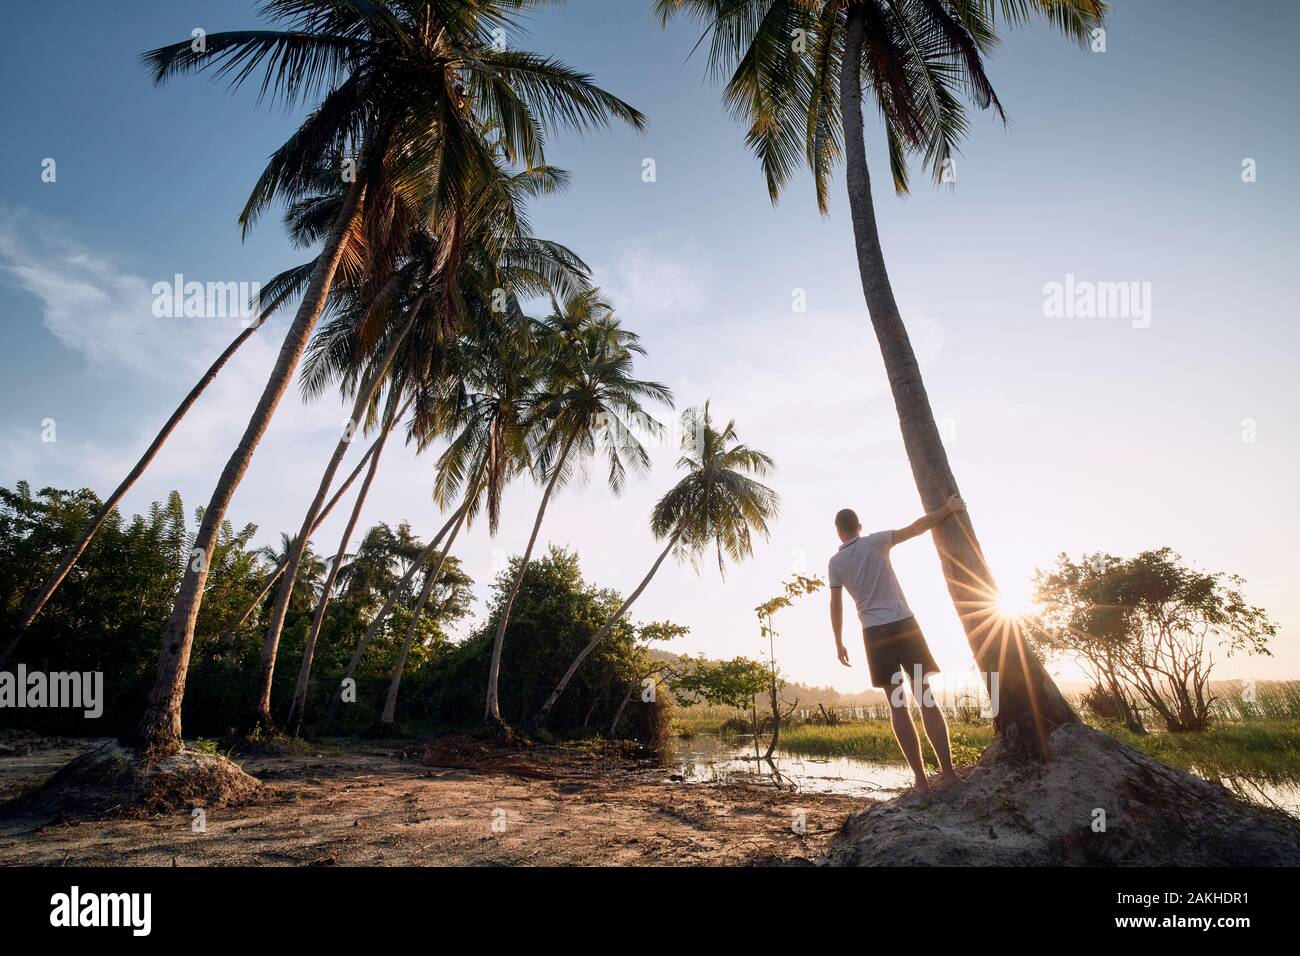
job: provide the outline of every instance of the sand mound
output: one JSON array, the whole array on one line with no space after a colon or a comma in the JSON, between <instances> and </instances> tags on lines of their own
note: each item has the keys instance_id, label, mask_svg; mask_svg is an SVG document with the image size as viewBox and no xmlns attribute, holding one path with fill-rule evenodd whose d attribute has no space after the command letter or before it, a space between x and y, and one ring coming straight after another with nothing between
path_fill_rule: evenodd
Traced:
<instances>
[{"instance_id":1,"label":"sand mound","mask_svg":"<svg viewBox=\"0 0 1300 956\"><path fill-rule=\"evenodd\" d=\"M189 749L154 760L143 760L133 750L114 741L71 761L39 788L0 807L0 816L54 819L99 819L109 817L142 817L189 810L195 807L214 808L247 802L261 794L262 785L233 762L219 755Z\"/></svg>"},{"instance_id":2,"label":"sand mound","mask_svg":"<svg viewBox=\"0 0 1300 956\"><path fill-rule=\"evenodd\" d=\"M996 744L990 747L964 784L926 794L911 793L850 816L820 862L835 865L1300 865L1300 823L1284 814L1246 804L1226 789L1165 765L1096 730L1077 724L1059 727L1049 736L1053 759L1044 765L1012 759Z\"/></svg>"}]
</instances>

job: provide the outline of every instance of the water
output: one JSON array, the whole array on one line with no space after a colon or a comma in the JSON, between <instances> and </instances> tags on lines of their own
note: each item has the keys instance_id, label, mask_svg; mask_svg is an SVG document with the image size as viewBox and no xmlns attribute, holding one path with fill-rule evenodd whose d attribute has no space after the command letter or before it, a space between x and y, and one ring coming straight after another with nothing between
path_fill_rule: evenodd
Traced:
<instances>
[{"instance_id":1,"label":"water","mask_svg":"<svg viewBox=\"0 0 1300 956\"><path fill-rule=\"evenodd\" d=\"M755 761L752 741L726 740L714 735L697 735L688 740L676 740L664 764L691 783L758 782L801 792L875 796L889 798L910 788L914 779L905 762L876 762L844 757L828 758L789 754L778 748L771 762Z\"/></svg>"},{"instance_id":2,"label":"water","mask_svg":"<svg viewBox=\"0 0 1300 956\"><path fill-rule=\"evenodd\" d=\"M1194 772L1205 778L1219 782L1250 802L1279 809L1295 817L1300 818L1300 782L1271 780L1260 777L1253 777L1240 775L1230 776L1223 776L1211 773L1203 773L1194 768Z\"/></svg>"},{"instance_id":3,"label":"water","mask_svg":"<svg viewBox=\"0 0 1300 956\"><path fill-rule=\"evenodd\" d=\"M675 739L671 752L665 758L665 765L691 783L754 782L806 793L831 793L889 798L909 789L912 783L912 774L904 762L872 761L847 757L824 758L790 754L778 748L771 763L755 760L752 740L740 738L728 740L716 735L701 734L688 739ZM1227 777L1204 771L1195 771L1207 779L1216 780L1251 802L1274 807L1300 818L1300 781L1244 777ZM759 749L767 749L765 739Z\"/></svg>"}]
</instances>

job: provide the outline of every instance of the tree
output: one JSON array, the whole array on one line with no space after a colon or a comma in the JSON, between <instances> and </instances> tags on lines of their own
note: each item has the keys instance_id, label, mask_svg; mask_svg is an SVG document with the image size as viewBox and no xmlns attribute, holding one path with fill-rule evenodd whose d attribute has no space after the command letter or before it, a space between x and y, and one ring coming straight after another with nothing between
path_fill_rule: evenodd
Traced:
<instances>
[{"instance_id":1,"label":"tree","mask_svg":"<svg viewBox=\"0 0 1300 956\"><path fill-rule=\"evenodd\" d=\"M489 667L495 631L507 597L514 590L509 640L504 647L500 668L502 720L508 724L521 723L532 716L569 661L610 618L623 596L584 580L576 553L552 545L534 556L525 569L523 584L514 589L523 556L515 554L494 580L484 621L472 634L434 662L424 710L434 721L459 726L482 718L483 682ZM630 682L639 681L648 667L647 632L624 617L590 657L553 713L550 730L557 734L592 732L607 727ZM667 701L660 701L656 706L637 709L633 737L656 740Z\"/></svg>"},{"instance_id":2,"label":"tree","mask_svg":"<svg viewBox=\"0 0 1300 956\"><path fill-rule=\"evenodd\" d=\"M714 72L732 72L723 97L728 109L749 126L747 141L762 165L773 202L801 160L813 171L819 208L826 213L829 176L845 150L848 195L863 293L885 365L914 479L925 510L932 512L958 491L922 380L919 367L889 281L875 219L866 154L862 107L864 79L882 116L895 189L907 190L909 154L920 154L939 182L950 167L953 149L968 129L962 96L1001 115L1002 107L984 70L983 57L996 43L995 16L1014 24L1038 14L1081 43L1102 20L1106 9L1102 0L952 0L900 3L882 0L654 0L663 22L682 10L708 23L712 37L708 59ZM1047 731L1078 719L1033 652L1016 622L999 614L996 582L984 559L967 512L939 525L933 532L948 588L974 655L993 693L996 673L1000 697L995 720L1003 744L1045 758Z\"/></svg>"},{"instance_id":3,"label":"tree","mask_svg":"<svg viewBox=\"0 0 1300 956\"><path fill-rule=\"evenodd\" d=\"M484 170L474 172L453 208L431 211L430 218L439 223L436 234L422 227L410 238L409 253L388 282L369 291L364 280L346 294L340 316L318 335L306 365L304 384L309 394L321 394L330 378L339 376L356 389L349 432L341 436L303 524L314 523L315 515L363 413L377 396L385 376L391 376L390 407L404 387L442 397L456 391L447 357L447 342L467 320L483 320L488 312L482 304L500 293L510 297L539 288L572 288L585 281L585 266L568 249L553 243L531 243L520 198L554 191L565 184L563 172L547 168L512 175L499 157ZM286 576L271 616L264 645L256 709L258 722L269 726L273 671L293 578ZM381 350L369 329L385 320L389 311L400 313L405 302L406 314ZM432 411L417 403L416 416L439 422L447 415L435 397ZM304 700L312 660L309 652L300 667L298 699ZM327 209L342 200L337 193L312 200ZM378 356L368 362L366 356L371 345ZM309 217L310 206L300 214Z\"/></svg>"},{"instance_id":4,"label":"tree","mask_svg":"<svg viewBox=\"0 0 1300 956\"><path fill-rule=\"evenodd\" d=\"M282 273L267 283L262 292L267 306L260 311L256 320L240 333L214 361L177 407L128 474L90 519L75 542L68 548L55 568L45 580L20 619L0 652L0 668L5 665L25 633L87 549L96 533L153 460L187 413L235 353L304 282L308 267L299 267Z\"/></svg>"},{"instance_id":5,"label":"tree","mask_svg":"<svg viewBox=\"0 0 1300 956\"><path fill-rule=\"evenodd\" d=\"M396 661L380 719L381 724L391 726L395 723L398 694L406 663L423 614L435 589L440 586L447 596L435 600L427 618L441 623L467 615L473 581L461 570L459 561L449 556L446 549L439 556L437 563L429 570L419 598L411 613L403 641ZM455 537L454 532L447 544L448 551Z\"/></svg>"},{"instance_id":6,"label":"tree","mask_svg":"<svg viewBox=\"0 0 1300 956\"><path fill-rule=\"evenodd\" d=\"M320 480L316 494L303 520L302 530L296 540L304 542L323 505L335 473L348 449L354 429L360 426L366 409L374 398L403 340L418 318L424 299L422 295L409 310L409 316L367 373L364 383L357 391L348 423ZM296 549L288 555L264 643L255 706L256 723L268 728L274 726L270 710L272 683L279 642L289 604L296 582L295 567L302 558L302 549ZM370 470L372 476L379 459L378 449L371 459ZM390 406L397 400L394 394L390 399Z\"/></svg>"},{"instance_id":7,"label":"tree","mask_svg":"<svg viewBox=\"0 0 1300 956\"><path fill-rule=\"evenodd\" d=\"M453 393L432 399L423 416L416 414L418 447L422 450L439 435L449 435L449 444L437 462L433 499L444 507L459 503L441 530L408 568L371 621L353 653L331 704L331 714L335 716L347 681L352 680L370 644L418 570L434 558L444 536L485 508L491 533L497 530L504 487L527 465L526 433L542 369L532 324L511 299L499 320L471 322L443 357Z\"/></svg>"},{"instance_id":8,"label":"tree","mask_svg":"<svg viewBox=\"0 0 1300 956\"><path fill-rule=\"evenodd\" d=\"M453 286L455 308L438 321L411 328L393 359L394 395L400 381L416 406L410 431L421 451L439 435L458 426L461 406L469 401L466 377L481 372L466 365L472 355L481 361L487 353L473 351L488 338L519 325L518 298L524 295L580 290L588 286L589 268L573 252L560 244L531 236L520 204L524 199L556 192L567 185L567 173L547 166L512 174L500 164L478 187L458 228L463 233L454 263L459 272ZM357 359L366 317L363 312L339 317L318 334L306 364L305 381L310 392L321 393L332 379L354 379L360 374ZM417 240L412 242L413 260L424 259L421 269L436 273L442 254L439 243ZM310 640L302 662L290 723L305 704L314 641ZM442 560L471 511L462 508L452 518ZM499 493L502 474L499 468L490 485ZM477 495L478 483L472 480L466 490L471 500ZM362 652L375 628L370 628L357 651ZM445 488L437 497L446 504ZM497 513L493 505L493 529Z\"/></svg>"},{"instance_id":9,"label":"tree","mask_svg":"<svg viewBox=\"0 0 1300 956\"><path fill-rule=\"evenodd\" d=\"M612 719L606 737L615 737L623 715L637 688L642 688L642 701L657 702L657 696L650 690L672 679L679 672L672 662L650 660L647 652L645 666L634 673L633 679L628 681L624 696ZM636 630L636 648L648 650L650 643L671 640L689 634L689 628L669 621L641 624Z\"/></svg>"},{"instance_id":10,"label":"tree","mask_svg":"<svg viewBox=\"0 0 1300 956\"><path fill-rule=\"evenodd\" d=\"M1208 728L1213 697L1209 685L1215 647L1228 653L1268 654L1267 642L1278 630L1263 608L1248 605L1240 589L1245 582L1236 575L1199 571L1184 565L1180 556L1167 547L1124 559L1101 553L1083 556L1077 563L1062 553L1054 570L1036 574L1036 600L1043 608L1032 630L1045 652L1075 656L1088 670L1095 683L1121 705L1120 715L1131 728L1141 728L1132 700L1136 697L1157 714L1170 732L1200 731Z\"/></svg>"},{"instance_id":11,"label":"tree","mask_svg":"<svg viewBox=\"0 0 1300 956\"><path fill-rule=\"evenodd\" d=\"M371 452L366 473L322 587L304 649L297 682L286 725L293 728L300 719L304 709L316 647L337 579L343 566L351 539L375 476L387 438L395 424L396 410L393 406L399 394L396 388L389 396L389 409Z\"/></svg>"},{"instance_id":12,"label":"tree","mask_svg":"<svg viewBox=\"0 0 1300 956\"><path fill-rule=\"evenodd\" d=\"M320 589L322 580L327 572L325 562L317 555L308 540L301 550L303 555L296 572L298 583L299 603L295 606L295 610L310 609L311 603ZM273 565L277 566L284 563L286 556L298 548L294 537L281 531L279 548L268 544L257 551L258 556Z\"/></svg>"},{"instance_id":13,"label":"tree","mask_svg":"<svg viewBox=\"0 0 1300 956\"><path fill-rule=\"evenodd\" d=\"M367 467L382 442L386 440L387 433L383 433L373 442L348 476L340 485L336 492L320 511L312 528L313 535L349 488ZM287 564L287 551L285 557L279 560L265 576L257 593L237 619L228 625L225 630L228 635L240 629L263 603L271 588L281 577ZM398 417L405 413L404 408Z\"/></svg>"},{"instance_id":14,"label":"tree","mask_svg":"<svg viewBox=\"0 0 1300 956\"><path fill-rule=\"evenodd\" d=\"M60 596L30 625L24 659L29 671L105 672L102 718L86 721L81 712L42 707L20 711L4 710L5 721L50 733L99 736L127 731L138 713L138 702L148 690L160 638L175 591L189 557L192 538L191 515L175 492L133 517L114 508L62 584ZM39 585L83 531L90 517L102 509L102 503L90 490L71 491L43 488L36 494L22 481L13 490L0 488L0 607L6 620L23 612L33 588ZM208 600L199 623L201 635L212 636L221 617L246 602L260 580L261 564L249 542L258 529L252 524L237 528L225 521L219 533L212 564ZM236 649L215 640L205 642L221 653L234 653ZM206 725L206 711L197 716Z\"/></svg>"},{"instance_id":15,"label":"tree","mask_svg":"<svg viewBox=\"0 0 1300 956\"><path fill-rule=\"evenodd\" d=\"M820 578L795 573L783 586L783 592L754 608L760 623L760 634L769 640L769 654L770 676L769 696L773 717L773 731L764 759L770 760L778 744L782 717L779 704L779 682L775 651L775 639L777 635L774 623L775 616L778 611L792 606L796 599L817 592L825 585Z\"/></svg>"},{"instance_id":16,"label":"tree","mask_svg":"<svg viewBox=\"0 0 1300 956\"><path fill-rule=\"evenodd\" d=\"M573 474L572 454L581 463L603 451L608 462L607 484L616 495L622 488L627 466L644 471L650 460L634 429L656 435L663 427L641 407L644 401L671 403L671 392L665 385L632 377L633 357L644 353L637 336L621 327L611 309L594 289L575 294L561 305L556 302L552 314L545 320L547 353L547 383L533 421L538 476L545 483L542 499L510 593L505 598L494 639L485 700L485 720L501 724L498 695L500 660L513 602L526 570L550 499L558 484Z\"/></svg>"},{"instance_id":17,"label":"tree","mask_svg":"<svg viewBox=\"0 0 1300 956\"><path fill-rule=\"evenodd\" d=\"M670 552L676 547L680 556L694 558L711 546L716 549L720 574L723 570L723 554L738 562L752 555L752 536L756 532L766 537L769 523L779 509L779 496L750 475L764 476L774 467L771 457L738 442L733 419L721 431L714 428L708 403L701 409L689 409L682 415L682 456L676 465L689 473L657 503L651 517L651 530L656 540L668 540L644 578L601 630L597 632L576 657L535 718L537 726L544 726L555 704L581 664L644 591Z\"/></svg>"},{"instance_id":18,"label":"tree","mask_svg":"<svg viewBox=\"0 0 1300 956\"><path fill-rule=\"evenodd\" d=\"M454 208L468 174L489 164L491 156L481 134L484 123L497 128L511 156L526 164L544 164L541 143L548 125L583 129L620 119L640 128L642 116L574 70L531 53L496 49L490 32L511 20L514 2L485 0L442 2L341 4L328 0L266 0L264 13L288 23L290 29L207 34L202 50L187 40L145 54L157 83L181 73L207 70L238 85L262 69L263 91L291 106L324 91L323 99L294 134L271 158L241 216L245 229L276 199L297 197L317 179L325 156L359 154L358 162L339 171L350 182L273 369L244 434L222 472L207 508L164 638L156 680L136 737L143 751L154 755L181 748L181 703L193 637L217 529L299 361L323 308L344 248L344 240L365 203L368 254L374 276L390 274L373 260L397 255L384 240L404 233L393 228L393 212L411 192L437 195L436 209ZM437 182L425 184L420 177L432 167L438 170Z\"/></svg>"},{"instance_id":19,"label":"tree","mask_svg":"<svg viewBox=\"0 0 1300 956\"><path fill-rule=\"evenodd\" d=\"M769 669L760 662L741 656L727 661L709 662L701 656L690 662L674 680L672 686L675 694L716 705L744 709L752 707L755 695L762 693L769 683Z\"/></svg>"}]
</instances>

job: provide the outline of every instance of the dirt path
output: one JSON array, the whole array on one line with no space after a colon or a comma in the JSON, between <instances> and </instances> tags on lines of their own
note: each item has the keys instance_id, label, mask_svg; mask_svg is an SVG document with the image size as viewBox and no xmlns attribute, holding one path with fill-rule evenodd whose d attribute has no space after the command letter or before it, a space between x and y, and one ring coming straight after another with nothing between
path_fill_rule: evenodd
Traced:
<instances>
[{"instance_id":1,"label":"dirt path","mask_svg":"<svg viewBox=\"0 0 1300 956\"><path fill-rule=\"evenodd\" d=\"M700 785L672 781L664 769L596 757L557 748L493 756L478 766L430 766L381 743L330 746L316 754L240 758L243 768L267 784L265 799L250 806L206 812L206 832L196 833L189 814L99 822L0 821L0 864L133 865L736 865L760 862L812 860L822 851L848 815L870 801L837 795L793 794L754 784ZM29 752L0 756L0 800L31 788L86 747L86 742L52 741Z\"/></svg>"}]
</instances>

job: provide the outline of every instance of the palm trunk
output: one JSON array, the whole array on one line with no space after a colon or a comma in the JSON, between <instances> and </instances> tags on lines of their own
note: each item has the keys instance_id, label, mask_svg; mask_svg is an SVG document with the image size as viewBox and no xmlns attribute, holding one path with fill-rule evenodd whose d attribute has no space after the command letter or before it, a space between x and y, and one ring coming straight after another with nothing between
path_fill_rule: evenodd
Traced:
<instances>
[{"instance_id":1,"label":"palm trunk","mask_svg":"<svg viewBox=\"0 0 1300 956\"><path fill-rule=\"evenodd\" d=\"M462 510L435 567L429 571L417 604L413 611L396 664L381 717L381 724L392 725L394 721L399 688L405 665L418 623L432 591L448 557L452 546L467 515L467 509Z\"/></svg>"},{"instance_id":2,"label":"palm trunk","mask_svg":"<svg viewBox=\"0 0 1300 956\"><path fill-rule=\"evenodd\" d=\"M369 466L322 589L322 593L314 615L311 629L307 639L288 718L287 726L292 727L303 715L316 646L335 583L378 467L384 445L398 416L391 413L383 424L381 432L373 446Z\"/></svg>"},{"instance_id":3,"label":"palm trunk","mask_svg":"<svg viewBox=\"0 0 1300 956\"><path fill-rule=\"evenodd\" d=\"M923 505L929 512L938 508L957 490L911 344L894 299L881 250L871 194L863 128L861 62L865 33L863 8L855 6L849 10L840 84L848 192L860 275L865 299L887 372L909 461ZM1008 744L1046 759L1046 734L1053 726L1078 721L1073 711L1028 644L1020 628L998 615L996 584L982 554L968 514L961 513L941 523L933 533L948 588L976 660L996 702L995 728Z\"/></svg>"},{"instance_id":4,"label":"palm trunk","mask_svg":"<svg viewBox=\"0 0 1300 956\"><path fill-rule=\"evenodd\" d=\"M430 558L443 538L469 508L470 497L458 508L416 559L401 579L390 592L381 608L374 616L358 644L340 681L339 691L332 695L327 724L334 724L342 698L342 687L344 682L353 678L369 645L380 629L404 589L417 572Z\"/></svg>"},{"instance_id":5,"label":"palm trunk","mask_svg":"<svg viewBox=\"0 0 1300 956\"><path fill-rule=\"evenodd\" d=\"M624 696L611 722L607 736L613 738L627 706L631 699L637 684L634 682L629 684Z\"/></svg>"},{"instance_id":6,"label":"palm trunk","mask_svg":"<svg viewBox=\"0 0 1300 956\"><path fill-rule=\"evenodd\" d=\"M676 543L679 533L674 533L665 547L639 585L623 603L611 618L589 641L576 657L545 702L535 718L534 723L539 729L545 725L554 706L583 662L609 633L644 591Z\"/></svg>"},{"instance_id":7,"label":"palm trunk","mask_svg":"<svg viewBox=\"0 0 1300 956\"><path fill-rule=\"evenodd\" d=\"M7 662L27 629L39 614L85 551L103 523L153 460L163 445L191 408L233 355L265 322L270 314L269 310L263 312L256 321L238 335L217 358L178 406L129 473L94 515L75 544L68 550L54 571L43 584L39 592L19 621L0 654L0 668Z\"/></svg>"},{"instance_id":8,"label":"palm trunk","mask_svg":"<svg viewBox=\"0 0 1300 956\"><path fill-rule=\"evenodd\" d=\"M166 626L155 682L148 696L146 710L134 735L138 744L149 753L173 752L181 749L181 707L196 624L217 536L232 498L249 465L252 456L294 374L309 339L322 312L344 247L344 236L354 220L366 190L363 182L350 185L278 356L272 372L245 431L222 472L203 517L193 547L194 558L188 564Z\"/></svg>"},{"instance_id":9,"label":"palm trunk","mask_svg":"<svg viewBox=\"0 0 1300 956\"><path fill-rule=\"evenodd\" d=\"M545 489L525 552L503 609L495 636L488 678L488 684L485 705L485 720L497 724L501 723L498 692L500 663L505 634L513 604L520 588L535 545L548 503L576 437L576 431L566 439L563 449Z\"/></svg>"},{"instance_id":10,"label":"palm trunk","mask_svg":"<svg viewBox=\"0 0 1300 956\"><path fill-rule=\"evenodd\" d=\"M386 438L386 434L380 436L371 445L333 496L320 511L312 528L312 535L320 527L346 492L375 454L377 446ZM223 636L228 636L244 625L280 578L286 566L286 561L282 560L276 566L264 579L256 595L239 618L223 630ZM410 398L397 417L400 419L411 402Z\"/></svg>"},{"instance_id":11,"label":"palm trunk","mask_svg":"<svg viewBox=\"0 0 1300 956\"><path fill-rule=\"evenodd\" d=\"M309 542L310 535L335 473L349 447L352 436L350 432L341 437L320 481L317 492L309 507L298 536L288 556L264 641L259 671L259 679L255 708L255 720L267 728L274 727L270 712L272 684L279 642L300 564ZM410 317L358 388L350 420L353 428L357 427L403 341L415 322L420 306L418 301L410 310Z\"/></svg>"}]
</instances>

